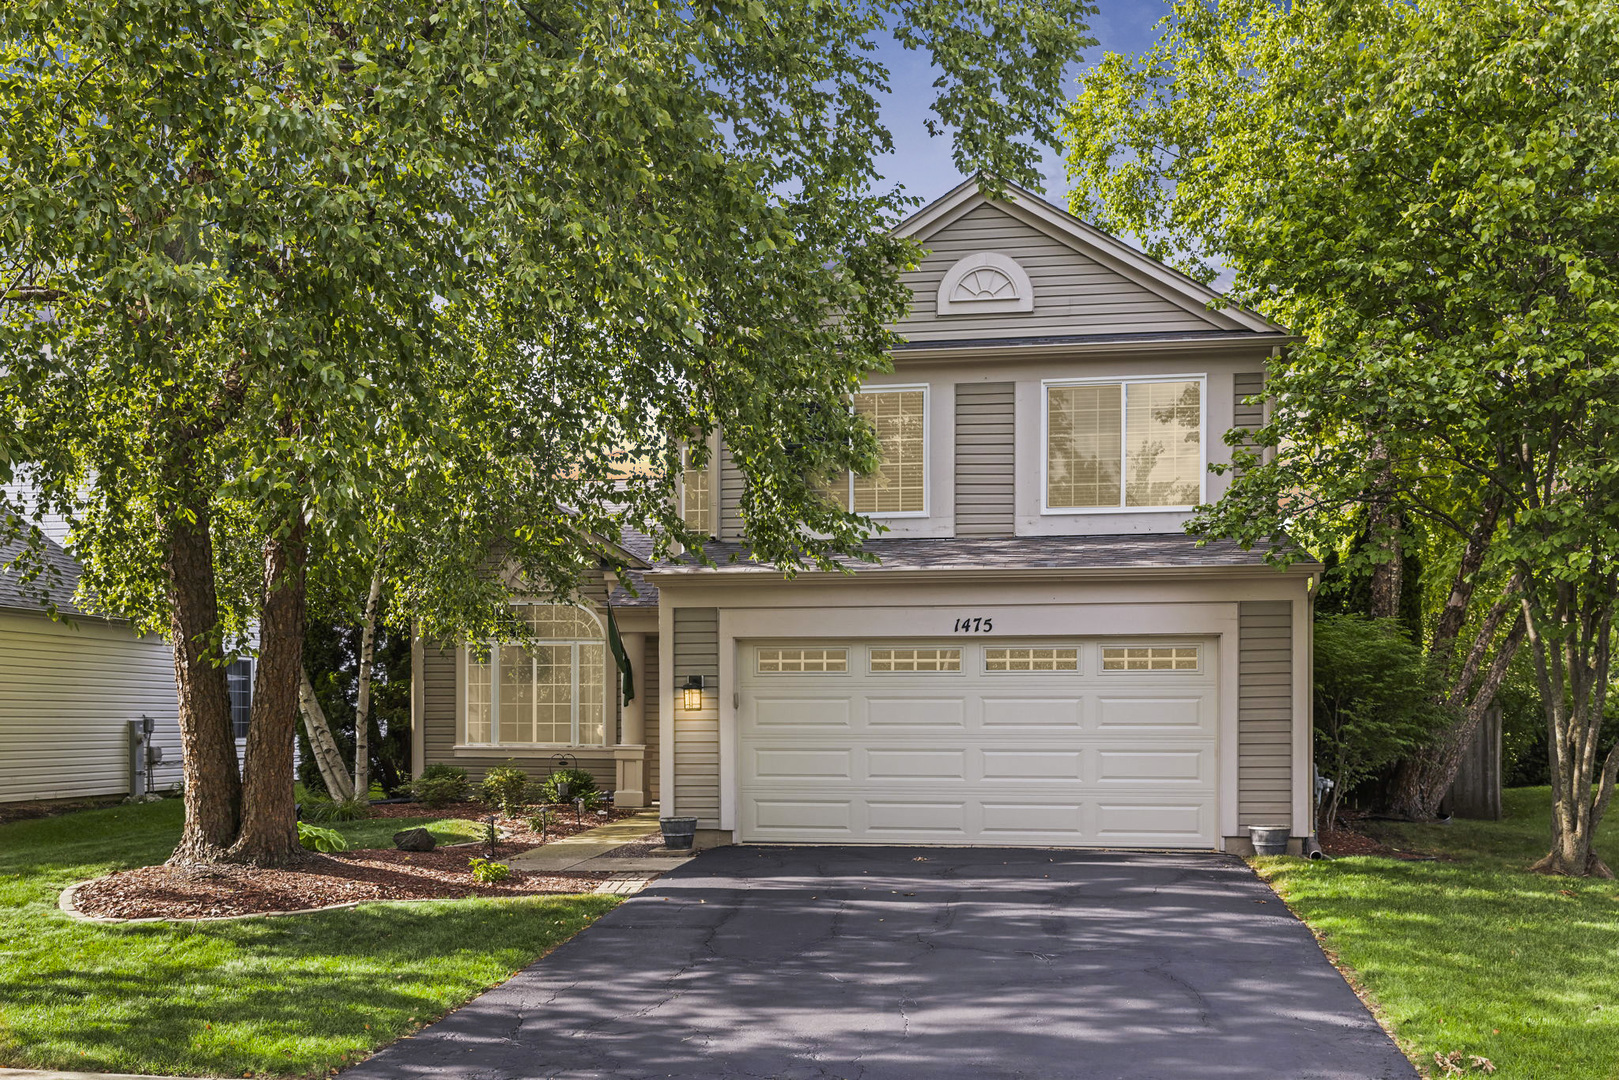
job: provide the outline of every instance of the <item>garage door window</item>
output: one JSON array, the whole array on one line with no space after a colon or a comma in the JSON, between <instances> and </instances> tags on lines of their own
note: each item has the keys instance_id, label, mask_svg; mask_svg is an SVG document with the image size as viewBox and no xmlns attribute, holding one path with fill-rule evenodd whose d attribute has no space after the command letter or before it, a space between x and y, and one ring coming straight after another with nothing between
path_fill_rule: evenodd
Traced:
<instances>
[{"instance_id":1,"label":"garage door window","mask_svg":"<svg viewBox=\"0 0 1619 1080\"><path fill-rule=\"evenodd\" d=\"M992 673L1033 672L1077 672L1079 668L1079 649L1075 647L1061 647L1031 648L986 648L985 653L985 670Z\"/></svg>"},{"instance_id":2,"label":"garage door window","mask_svg":"<svg viewBox=\"0 0 1619 1080\"><path fill-rule=\"evenodd\" d=\"M507 643L474 644L467 648L466 669L464 745L500 746L604 745L606 716L605 643L601 624L589 610L565 605L519 603L513 613L526 623L534 641L526 646Z\"/></svg>"},{"instance_id":3,"label":"garage door window","mask_svg":"<svg viewBox=\"0 0 1619 1080\"><path fill-rule=\"evenodd\" d=\"M962 650L958 648L873 648L870 654L870 670L874 673L948 672L960 672L962 668Z\"/></svg>"},{"instance_id":4,"label":"garage door window","mask_svg":"<svg viewBox=\"0 0 1619 1080\"><path fill-rule=\"evenodd\" d=\"M1195 646L1103 646L1102 651L1102 671L1107 672L1197 672L1199 668L1199 648Z\"/></svg>"},{"instance_id":5,"label":"garage door window","mask_svg":"<svg viewBox=\"0 0 1619 1080\"><path fill-rule=\"evenodd\" d=\"M764 648L757 652L757 669L760 674L767 674L844 673L848 671L848 650L844 648Z\"/></svg>"}]
</instances>

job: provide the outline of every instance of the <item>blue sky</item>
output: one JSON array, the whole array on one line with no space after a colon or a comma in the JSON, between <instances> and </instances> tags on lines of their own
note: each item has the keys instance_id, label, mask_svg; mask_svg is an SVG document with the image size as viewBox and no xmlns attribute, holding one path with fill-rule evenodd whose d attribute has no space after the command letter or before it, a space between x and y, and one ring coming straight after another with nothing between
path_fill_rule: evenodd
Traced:
<instances>
[{"instance_id":1,"label":"blue sky","mask_svg":"<svg viewBox=\"0 0 1619 1080\"><path fill-rule=\"evenodd\" d=\"M934 93L930 85L934 77L924 52L907 52L889 41L877 53L890 68L893 92L884 105L883 117L894 134L896 152L881 162L887 180L903 183L908 193L931 201L963 180L951 161L949 137L929 138L923 124ZM1167 0L1098 0L1099 12L1090 19L1090 35L1098 40L1098 45L1086 51L1083 63L1074 69L1074 74L1100 59L1104 52L1140 53L1156 39L1155 25L1168 9ZM1045 197L1060 206L1066 206L1066 180L1061 157L1048 151L1044 163ZM1073 94L1071 80L1064 94Z\"/></svg>"}]
</instances>

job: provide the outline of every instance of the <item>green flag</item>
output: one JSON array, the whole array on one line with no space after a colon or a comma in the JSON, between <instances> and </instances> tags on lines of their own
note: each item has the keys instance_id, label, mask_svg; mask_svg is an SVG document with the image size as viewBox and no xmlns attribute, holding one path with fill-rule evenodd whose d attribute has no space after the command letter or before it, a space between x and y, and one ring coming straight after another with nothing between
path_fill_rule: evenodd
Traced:
<instances>
[{"instance_id":1,"label":"green flag","mask_svg":"<svg viewBox=\"0 0 1619 1080\"><path fill-rule=\"evenodd\" d=\"M621 674L621 692L623 702L627 704L635 698L634 683L632 666L623 645L611 605L607 604L607 622L608 642Z\"/></svg>"}]
</instances>

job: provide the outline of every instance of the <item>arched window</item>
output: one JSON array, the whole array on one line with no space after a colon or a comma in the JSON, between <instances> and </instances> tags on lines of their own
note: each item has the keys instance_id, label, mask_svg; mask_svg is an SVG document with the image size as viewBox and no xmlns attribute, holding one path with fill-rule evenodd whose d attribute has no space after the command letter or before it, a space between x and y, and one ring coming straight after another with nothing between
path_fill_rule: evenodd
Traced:
<instances>
[{"instance_id":1,"label":"arched window","mask_svg":"<svg viewBox=\"0 0 1619 1080\"><path fill-rule=\"evenodd\" d=\"M948 270L941 281L937 295L937 315L983 314L1001 312L1029 312L1033 310L1034 294L1028 275L1016 261L1008 256L991 252L980 252L962 258Z\"/></svg>"},{"instance_id":2,"label":"arched window","mask_svg":"<svg viewBox=\"0 0 1619 1080\"><path fill-rule=\"evenodd\" d=\"M514 603L514 614L527 624L535 642L527 646L494 641L467 646L465 668L465 744L497 746L604 746L606 725L606 646L602 624L592 611L577 606L523 601Z\"/></svg>"}]
</instances>

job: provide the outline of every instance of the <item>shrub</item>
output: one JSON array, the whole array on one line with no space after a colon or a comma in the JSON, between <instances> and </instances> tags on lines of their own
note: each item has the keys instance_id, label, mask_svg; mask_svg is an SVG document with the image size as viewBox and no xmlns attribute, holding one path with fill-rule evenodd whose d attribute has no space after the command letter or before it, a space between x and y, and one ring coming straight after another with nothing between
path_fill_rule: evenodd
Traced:
<instances>
[{"instance_id":1,"label":"shrub","mask_svg":"<svg viewBox=\"0 0 1619 1080\"><path fill-rule=\"evenodd\" d=\"M467 771L445 764L435 764L426 767L421 774L411 785L411 791L414 797L430 808L440 808L465 799L470 788Z\"/></svg>"},{"instance_id":2,"label":"shrub","mask_svg":"<svg viewBox=\"0 0 1619 1080\"><path fill-rule=\"evenodd\" d=\"M526 773L513 761L487 771L480 787L483 802L498 808L507 816L514 816L520 812L525 804L530 781Z\"/></svg>"},{"instance_id":3,"label":"shrub","mask_svg":"<svg viewBox=\"0 0 1619 1080\"><path fill-rule=\"evenodd\" d=\"M540 784L540 790L544 801L551 803L569 801L598 790L594 775L584 769L569 768L556 771ZM566 799L559 797L559 786L564 783L568 785L569 793Z\"/></svg>"},{"instance_id":4,"label":"shrub","mask_svg":"<svg viewBox=\"0 0 1619 1080\"><path fill-rule=\"evenodd\" d=\"M302 816L310 822L351 821L367 817L370 811L368 802L357 799L335 801L326 798L312 797L302 805Z\"/></svg>"},{"instance_id":5,"label":"shrub","mask_svg":"<svg viewBox=\"0 0 1619 1080\"><path fill-rule=\"evenodd\" d=\"M298 825L299 842L304 848L324 853L347 850L349 846L345 838L339 832L310 824L299 820Z\"/></svg>"},{"instance_id":6,"label":"shrub","mask_svg":"<svg viewBox=\"0 0 1619 1080\"><path fill-rule=\"evenodd\" d=\"M468 860L473 878L480 883L497 883L506 879L510 876L512 871L508 865L477 857Z\"/></svg>"},{"instance_id":7,"label":"shrub","mask_svg":"<svg viewBox=\"0 0 1619 1080\"><path fill-rule=\"evenodd\" d=\"M1315 763L1320 774L1333 783L1323 799L1320 829L1332 829L1342 798L1370 775L1424 745L1450 717L1437 702L1437 678L1420 650L1405 634L1396 620L1339 615L1320 618L1315 622Z\"/></svg>"}]
</instances>

